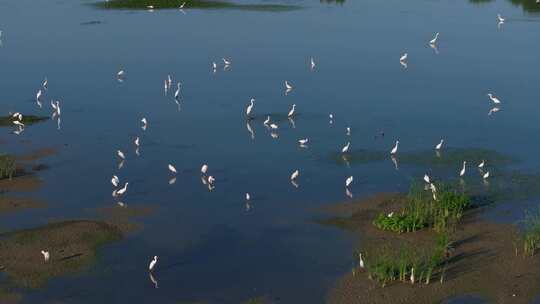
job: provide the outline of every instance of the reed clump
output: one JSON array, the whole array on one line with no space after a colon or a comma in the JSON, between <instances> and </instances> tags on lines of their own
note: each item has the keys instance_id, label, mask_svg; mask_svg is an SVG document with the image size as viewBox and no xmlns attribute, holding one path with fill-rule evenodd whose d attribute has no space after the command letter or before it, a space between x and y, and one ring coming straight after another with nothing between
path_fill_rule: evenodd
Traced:
<instances>
[{"instance_id":1,"label":"reed clump","mask_svg":"<svg viewBox=\"0 0 540 304\"><path fill-rule=\"evenodd\" d=\"M14 158L8 155L0 155L0 179L4 179L7 178L11 179L14 175L16 172L16 162Z\"/></svg>"},{"instance_id":2,"label":"reed clump","mask_svg":"<svg viewBox=\"0 0 540 304\"><path fill-rule=\"evenodd\" d=\"M465 194L442 184L438 184L436 192L434 196L431 191L426 191L416 184L413 184L407 196L405 204L401 210L389 214L379 213L372 223L381 230L390 231L401 233L408 232L412 232L426 228L432 228L436 231L441 232L446 230L457 223L463 215L464 211L470 207L470 198Z\"/></svg>"},{"instance_id":3,"label":"reed clump","mask_svg":"<svg viewBox=\"0 0 540 304\"><path fill-rule=\"evenodd\" d=\"M527 213L525 217L523 230L521 234L521 240L523 247L523 252L524 256L530 257L535 255L540 249L540 208L537 212L533 213Z\"/></svg>"}]
</instances>

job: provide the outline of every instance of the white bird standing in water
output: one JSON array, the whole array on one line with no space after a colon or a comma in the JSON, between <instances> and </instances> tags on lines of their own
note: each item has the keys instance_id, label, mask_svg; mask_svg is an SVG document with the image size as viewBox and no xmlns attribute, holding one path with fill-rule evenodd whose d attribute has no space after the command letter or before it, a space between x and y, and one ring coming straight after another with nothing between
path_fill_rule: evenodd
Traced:
<instances>
[{"instance_id":1,"label":"white bird standing in water","mask_svg":"<svg viewBox=\"0 0 540 304\"><path fill-rule=\"evenodd\" d=\"M117 77L120 78L124 77L125 76L125 72L124 70L120 70L117 74Z\"/></svg>"},{"instance_id":2,"label":"white bird standing in water","mask_svg":"<svg viewBox=\"0 0 540 304\"><path fill-rule=\"evenodd\" d=\"M414 268L411 268L411 271L410 280L413 285L415 283Z\"/></svg>"},{"instance_id":3,"label":"white bird standing in water","mask_svg":"<svg viewBox=\"0 0 540 304\"><path fill-rule=\"evenodd\" d=\"M174 174L177 174L177 170L176 169L173 165L169 164L168 163L168 167L169 171L170 171Z\"/></svg>"},{"instance_id":4,"label":"white bird standing in water","mask_svg":"<svg viewBox=\"0 0 540 304\"><path fill-rule=\"evenodd\" d=\"M254 98L251 98L250 103L247 107L246 110L246 115L249 119L250 117L250 115L253 109L255 100Z\"/></svg>"},{"instance_id":5,"label":"white bird standing in water","mask_svg":"<svg viewBox=\"0 0 540 304\"><path fill-rule=\"evenodd\" d=\"M405 63L406 59L407 61L408 55L409 54L405 53L400 57L400 60L399 61L403 63Z\"/></svg>"},{"instance_id":6,"label":"white bird standing in water","mask_svg":"<svg viewBox=\"0 0 540 304\"><path fill-rule=\"evenodd\" d=\"M177 101L180 95L180 90L181 84L179 81L177 84L177 88L175 92L175 93L174 97Z\"/></svg>"},{"instance_id":7,"label":"white bird standing in water","mask_svg":"<svg viewBox=\"0 0 540 304\"><path fill-rule=\"evenodd\" d=\"M439 36L439 32L438 31L435 35L435 37L431 40L429 42L430 45L435 45L437 41Z\"/></svg>"},{"instance_id":8,"label":"white bird standing in water","mask_svg":"<svg viewBox=\"0 0 540 304\"><path fill-rule=\"evenodd\" d=\"M444 142L444 139L441 139L440 141L435 147L436 150L441 150L442 147Z\"/></svg>"},{"instance_id":9,"label":"white bird standing in water","mask_svg":"<svg viewBox=\"0 0 540 304\"><path fill-rule=\"evenodd\" d=\"M342 148L341 152L343 153L347 153L349 150L350 146L350 142L346 142L348 143Z\"/></svg>"},{"instance_id":10,"label":"white bird standing in water","mask_svg":"<svg viewBox=\"0 0 540 304\"><path fill-rule=\"evenodd\" d=\"M125 160L125 155L121 150L117 150L117 154L120 159Z\"/></svg>"},{"instance_id":11,"label":"white bird standing in water","mask_svg":"<svg viewBox=\"0 0 540 304\"><path fill-rule=\"evenodd\" d=\"M150 263L148 268L150 272L152 272L156 265L158 260L158 256L154 256L153 260Z\"/></svg>"},{"instance_id":12,"label":"white bird standing in water","mask_svg":"<svg viewBox=\"0 0 540 304\"><path fill-rule=\"evenodd\" d=\"M431 184L431 180L428 174L425 174L423 178L424 180L427 184Z\"/></svg>"},{"instance_id":13,"label":"white bird standing in water","mask_svg":"<svg viewBox=\"0 0 540 304\"><path fill-rule=\"evenodd\" d=\"M493 94L491 93L489 93L487 94L491 101L495 104L501 104L501 102L497 97L493 96Z\"/></svg>"},{"instance_id":14,"label":"white bird standing in water","mask_svg":"<svg viewBox=\"0 0 540 304\"><path fill-rule=\"evenodd\" d=\"M498 17L499 24L501 24L505 22L505 18L504 18L499 14L497 14L497 19Z\"/></svg>"},{"instance_id":15,"label":"white bird standing in water","mask_svg":"<svg viewBox=\"0 0 540 304\"><path fill-rule=\"evenodd\" d=\"M309 139L307 138L302 139L298 140L298 142L300 146L304 146L308 143Z\"/></svg>"},{"instance_id":16,"label":"white bird standing in water","mask_svg":"<svg viewBox=\"0 0 540 304\"><path fill-rule=\"evenodd\" d=\"M25 126L25 124L17 120L16 120L12 122L13 124L22 128L26 127Z\"/></svg>"},{"instance_id":17,"label":"white bird standing in water","mask_svg":"<svg viewBox=\"0 0 540 304\"><path fill-rule=\"evenodd\" d=\"M293 117L295 114L295 110L296 104L293 104L292 107L288 113L288 117Z\"/></svg>"},{"instance_id":18,"label":"white bird standing in water","mask_svg":"<svg viewBox=\"0 0 540 304\"><path fill-rule=\"evenodd\" d=\"M488 179L490 175L490 172L488 171L483 175L483 179Z\"/></svg>"},{"instance_id":19,"label":"white bird standing in water","mask_svg":"<svg viewBox=\"0 0 540 304\"><path fill-rule=\"evenodd\" d=\"M42 91L40 88L36 94L36 101L40 101L40 99L42 95Z\"/></svg>"},{"instance_id":20,"label":"white bird standing in water","mask_svg":"<svg viewBox=\"0 0 540 304\"><path fill-rule=\"evenodd\" d=\"M390 153L393 155L397 154L399 144L399 140L398 139L395 143L395 145L391 151Z\"/></svg>"},{"instance_id":21,"label":"white bird standing in water","mask_svg":"<svg viewBox=\"0 0 540 304\"><path fill-rule=\"evenodd\" d=\"M297 179L299 175L299 170L296 170L291 174L290 179L292 181L293 181Z\"/></svg>"},{"instance_id":22,"label":"white bird standing in water","mask_svg":"<svg viewBox=\"0 0 540 304\"><path fill-rule=\"evenodd\" d=\"M123 195L127 190L128 184L130 183L126 182L123 188L120 189L116 191L116 194L119 195Z\"/></svg>"},{"instance_id":23,"label":"white bird standing in water","mask_svg":"<svg viewBox=\"0 0 540 304\"><path fill-rule=\"evenodd\" d=\"M212 185L214 183L215 179L213 176L208 176L208 179L207 180L210 185Z\"/></svg>"},{"instance_id":24,"label":"white bird standing in water","mask_svg":"<svg viewBox=\"0 0 540 304\"><path fill-rule=\"evenodd\" d=\"M267 116L266 120L262 123L267 126L268 126L268 125L270 122L270 116Z\"/></svg>"},{"instance_id":25,"label":"white bird standing in water","mask_svg":"<svg viewBox=\"0 0 540 304\"><path fill-rule=\"evenodd\" d=\"M463 166L460 172L460 177L463 177L465 175L466 169L466 161L463 161Z\"/></svg>"},{"instance_id":26,"label":"white bird standing in water","mask_svg":"<svg viewBox=\"0 0 540 304\"><path fill-rule=\"evenodd\" d=\"M138 147L140 146L140 139L141 138L137 137L136 138L134 141L135 146Z\"/></svg>"},{"instance_id":27,"label":"white bird standing in water","mask_svg":"<svg viewBox=\"0 0 540 304\"><path fill-rule=\"evenodd\" d=\"M50 253L47 251L41 250L41 254L43 255L45 263L46 262L48 262L50 258Z\"/></svg>"},{"instance_id":28,"label":"white bird standing in water","mask_svg":"<svg viewBox=\"0 0 540 304\"><path fill-rule=\"evenodd\" d=\"M351 135L351 129L352 128L348 127L346 129L346 135L349 136Z\"/></svg>"},{"instance_id":29,"label":"white bird standing in water","mask_svg":"<svg viewBox=\"0 0 540 304\"><path fill-rule=\"evenodd\" d=\"M315 62L313 57L311 57L310 60L310 66L311 70L314 70L316 66Z\"/></svg>"},{"instance_id":30,"label":"white bird standing in water","mask_svg":"<svg viewBox=\"0 0 540 304\"><path fill-rule=\"evenodd\" d=\"M249 202L250 198L251 198L249 193L246 193L245 197L247 202L248 200Z\"/></svg>"},{"instance_id":31,"label":"white bird standing in water","mask_svg":"<svg viewBox=\"0 0 540 304\"><path fill-rule=\"evenodd\" d=\"M362 257L362 253L359 253L359 266L360 268L364 268L365 267L364 262Z\"/></svg>"},{"instance_id":32,"label":"white bird standing in water","mask_svg":"<svg viewBox=\"0 0 540 304\"><path fill-rule=\"evenodd\" d=\"M217 64L214 62L212 62L212 67L214 74L216 72L217 68Z\"/></svg>"},{"instance_id":33,"label":"white bird standing in water","mask_svg":"<svg viewBox=\"0 0 540 304\"><path fill-rule=\"evenodd\" d=\"M271 125L270 123L270 128L273 130L277 130L279 128L278 125L277 125L273 123Z\"/></svg>"},{"instance_id":34,"label":"white bird standing in water","mask_svg":"<svg viewBox=\"0 0 540 304\"><path fill-rule=\"evenodd\" d=\"M208 170L208 166L207 164L203 164L200 171L202 172L200 173L204 175L206 174Z\"/></svg>"},{"instance_id":35,"label":"white bird standing in water","mask_svg":"<svg viewBox=\"0 0 540 304\"><path fill-rule=\"evenodd\" d=\"M481 160L483 161L478 165L478 168L483 168L485 165L485 160Z\"/></svg>"},{"instance_id":36,"label":"white bird standing in water","mask_svg":"<svg viewBox=\"0 0 540 304\"><path fill-rule=\"evenodd\" d=\"M353 176L349 176L346 180L345 183L346 187L349 187L352 183L354 179Z\"/></svg>"},{"instance_id":37,"label":"white bird standing in water","mask_svg":"<svg viewBox=\"0 0 540 304\"><path fill-rule=\"evenodd\" d=\"M48 81L47 77L46 77L43 82L42 85L43 89L46 90L47 90L48 85Z\"/></svg>"},{"instance_id":38,"label":"white bird standing in water","mask_svg":"<svg viewBox=\"0 0 540 304\"><path fill-rule=\"evenodd\" d=\"M113 175L112 179L111 177L111 182L114 187L117 187L120 181L118 177L119 176Z\"/></svg>"},{"instance_id":39,"label":"white bird standing in water","mask_svg":"<svg viewBox=\"0 0 540 304\"><path fill-rule=\"evenodd\" d=\"M231 65L231 61L225 58L222 58L223 62L224 62L225 66L227 66Z\"/></svg>"},{"instance_id":40,"label":"white bird standing in water","mask_svg":"<svg viewBox=\"0 0 540 304\"><path fill-rule=\"evenodd\" d=\"M286 90L289 91L293 89L293 87L286 79L285 84Z\"/></svg>"}]
</instances>

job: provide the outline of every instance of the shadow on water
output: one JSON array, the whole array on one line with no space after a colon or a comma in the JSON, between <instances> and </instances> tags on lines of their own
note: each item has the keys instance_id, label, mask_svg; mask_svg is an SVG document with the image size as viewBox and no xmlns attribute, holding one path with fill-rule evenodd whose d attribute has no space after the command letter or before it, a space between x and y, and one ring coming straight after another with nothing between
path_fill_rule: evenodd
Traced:
<instances>
[{"instance_id":1,"label":"shadow on water","mask_svg":"<svg viewBox=\"0 0 540 304\"><path fill-rule=\"evenodd\" d=\"M230 9L254 11L277 12L290 11L300 9L300 6L281 4L244 4L225 1L186 0L185 1L173 0L110 0L112 1L100 2L95 4L97 7L105 9L120 9L143 10L148 10L150 6L154 9L179 9L181 4L184 3L183 9Z\"/></svg>"}]
</instances>

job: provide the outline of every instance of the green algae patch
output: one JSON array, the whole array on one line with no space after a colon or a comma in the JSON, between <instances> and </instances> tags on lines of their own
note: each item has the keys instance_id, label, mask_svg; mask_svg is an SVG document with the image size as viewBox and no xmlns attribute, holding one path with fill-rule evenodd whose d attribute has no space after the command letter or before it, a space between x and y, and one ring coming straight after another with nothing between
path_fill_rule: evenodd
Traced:
<instances>
[{"instance_id":1,"label":"green algae patch","mask_svg":"<svg viewBox=\"0 0 540 304\"><path fill-rule=\"evenodd\" d=\"M113 0L109 1L96 3L97 7L105 9L120 9L143 10L148 10L150 6L154 9L179 9L180 5L185 2L184 9L231 9L253 11L259 11L278 12L295 10L302 8L298 6L279 4L241 4L224 1L184 0L180 1L170 0Z\"/></svg>"},{"instance_id":2,"label":"green algae patch","mask_svg":"<svg viewBox=\"0 0 540 304\"><path fill-rule=\"evenodd\" d=\"M30 125L48 120L49 118L44 116L28 115L23 115L22 122L22 123L26 125ZM0 119L0 127L8 127L13 126L13 121L17 120L11 116L1 116Z\"/></svg>"},{"instance_id":3,"label":"green algae patch","mask_svg":"<svg viewBox=\"0 0 540 304\"><path fill-rule=\"evenodd\" d=\"M21 287L32 288L42 287L49 279L81 272L89 267L96 259L98 249L106 244L122 239L122 233L118 228L105 222L88 220L75 220L53 223L36 228L4 233L0 235L0 266L2 270L12 282ZM48 251L50 255L49 261L45 261L40 250Z\"/></svg>"}]
</instances>

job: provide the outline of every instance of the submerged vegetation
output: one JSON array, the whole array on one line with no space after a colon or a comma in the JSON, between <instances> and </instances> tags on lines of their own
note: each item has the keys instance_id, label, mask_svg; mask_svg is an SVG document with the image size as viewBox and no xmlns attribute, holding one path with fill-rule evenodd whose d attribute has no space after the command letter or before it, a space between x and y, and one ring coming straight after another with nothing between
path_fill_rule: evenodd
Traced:
<instances>
[{"instance_id":1,"label":"submerged vegetation","mask_svg":"<svg viewBox=\"0 0 540 304\"><path fill-rule=\"evenodd\" d=\"M432 228L439 232L443 232L452 224L458 221L462 216L464 211L470 207L470 200L468 196L443 185L437 185L437 197L433 197L430 191L425 191L415 184L412 187L405 201L405 204L402 210L389 214L381 213L374 219L373 224L377 227L382 230L397 232L401 233L406 232L413 232L425 228Z\"/></svg>"},{"instance_id":2,"label":"submerged vegetation","mask_svg":"<svg viewBox=\"0 0 540 304\"><path fill-rule=\"evenodd\" d=\"M4 179L7 178L11 179L14 175L16 171L16 162L14 158L8 155L0 155L0 179Z\"/></svg>"},{"instance_id":3,"label":"submerged vegetation","mask_svg":"<svg viewBox=\"0 0 540 304\"><path fill-rule=\"evenodd\" d=\"M300 8L299 6L280 4L242 4L225 1L208 0L210 1L202 0L111 0L109 1L97 3L97 6L106 9L130 9L147 10L150 5L154 9L178 9L185 1L184 9L196 8L199 9L232 9L256 11L274 11L274 12L295 10Z\"/></svg>"},{"instance_id":4,"label":"submerged vegetation","mask_svg":"<svg viewBox=\"0 0 540 304\"><path fill-rule=\"evenodd\" d=\"M39 116L31 115L23 115L22 121L21 122L26 125L29 125L48 120L48 117ZM4 116L0 117L0 127L8 127L13 126L13 122L15 119L10 115L8 116Z\"/></svg>"}]
</instances>

